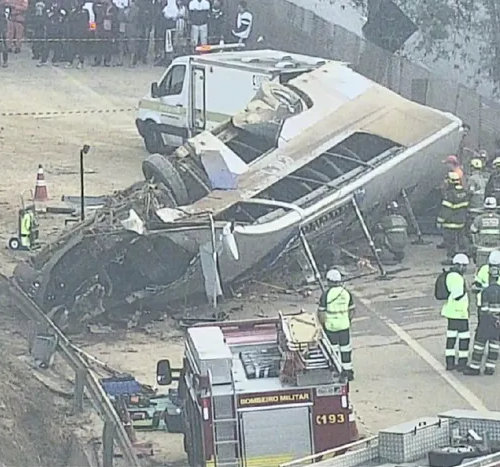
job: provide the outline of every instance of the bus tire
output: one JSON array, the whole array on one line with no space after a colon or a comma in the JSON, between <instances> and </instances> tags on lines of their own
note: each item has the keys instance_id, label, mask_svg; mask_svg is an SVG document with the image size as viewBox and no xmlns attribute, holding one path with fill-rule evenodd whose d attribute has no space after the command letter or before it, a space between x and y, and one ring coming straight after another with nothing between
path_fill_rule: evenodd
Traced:
<instances>
[{"instance_id":1,"label":"bus tire","mask_svg":"<svg viewBox=\"0 0 500 467\"><path fill-rule=\"evenodd\" d=\"M190 201L185 183L174 165L165 157L160 154L152 154L145 159L142 164L142 170L146 180L161 183L165 185L169 189L178 205L182 206L189 204Z\"/></svg>"},{"instance_id":2,"label":"bus tire","mask_svg":"<svg viewBox=\"0 0 500 467\"><path fill-rule=\"evenodd\" d=\"M144 144L147 151L151 154L159 153L163 153L166 151L166 147L163 141L162 137L161 132L156 123L152 121L145 122L143 133Z\"/></svg>"}]
</instances>

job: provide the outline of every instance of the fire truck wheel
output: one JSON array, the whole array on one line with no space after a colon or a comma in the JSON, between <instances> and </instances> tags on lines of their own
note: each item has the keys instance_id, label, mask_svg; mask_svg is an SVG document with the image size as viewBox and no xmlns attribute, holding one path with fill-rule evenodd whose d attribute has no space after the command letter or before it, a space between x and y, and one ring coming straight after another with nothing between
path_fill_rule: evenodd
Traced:
<instances>
[{"instance_id":1,"label":"fire truck wheel","mask_svg":"<svg viewBox=\"0 0 500 467\"><path fill-rule=\"evenodd\" d=\"M162 153L166 151L166 147L163 141L162 136L157 124L152 121L147 121L144 125L143 134L144 144L147 151L151 154L158 153Z\"/></svg>"},{"instance_id":2,"label":"fire truck wheel","mask_svg":"<svg viewBox=\"0 0 500 467\"><path fill-rule=\"evenodd\" d=\"M158 412L156 412L153 414L152 423L152 428L156 429L159 427L160 421L160 415L162 415Z\"/></svg>"},{"instance_id":3,"label":"fire truck wheel","mask_svg":"<svg viewBox=\"0 0 500 467\"><path fill-rule=\"evenodd\" d=\"M446 447L439 449L430 451L428 455L429 463L430 467L452 467L457 466L462 463L465 459L479 456L480 454L469 446L458 446L454 447Z\"/></svg>"},{"instance_id":4,"label":"fire truck wheel","mask_svg":"<svg viewBox=\"0 0 500 467\"><path fill-rule=\"evenodd\" d=\"M184 432L182 424L182 417L179 415L171 415L166 412L165 413L164 418L164 422L166 426L169 433L182 433Z\"/></svg>"},{"instance_id":5,"label":"fire truck wheel","mask_svg":"<svg viewBox=\"0 0 500 467\"><path fill-rule=\"evenodd\" d=\"M190 465L195 465L194 462L194 456L192 447L191 442L187 435L184 436L184 441L185 451L187 455L188 463Z\"/></svg>"},{"instance_id":6,"label":"fire truck wheel","mask_svg":"<svg viewBox=\"0 0 500 467\"><path fill-rule=\"evenodd\" d=\"M187 205L190 201L186 186L175 166L165 157L160 154L152 154L143 161L142 166L142 170L146 180L159 182L165 185L173 195L178 205Z\"/></svg>"}]
</instances>

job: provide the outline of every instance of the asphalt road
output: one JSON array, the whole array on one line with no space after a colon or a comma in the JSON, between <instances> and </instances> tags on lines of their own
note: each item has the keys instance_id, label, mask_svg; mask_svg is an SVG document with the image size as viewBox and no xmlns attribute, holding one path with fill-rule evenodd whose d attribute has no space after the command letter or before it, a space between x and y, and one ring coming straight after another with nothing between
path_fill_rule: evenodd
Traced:
<instances>
[{"instance_id":1,"label":"asphalt road","mask_svg":"<svg viewBox=\"0 0 500 467\"><path fill-rule=\"evenodd\" d=\"M377 429L409 418L435 414L452 408L500 410L500 397L497 389L500 378L500 371L492 377L472 377L444 370L444 354L446 322L440 315L441 303L433 298L435 279L443 267L438 264L443 258L443 250L437 250L434 243L423 246L411 246L405 262L409 269L388 275L389 280L378 280L373 276L355 281L349 286L355 295L358 310L353 325L354 354L356 380L353 385L356 408L368 427ZM471 312L471 331L475 330L476 318L474 308ZM472 264L467 276L471 279L475 269ZM371 408L370 404L375 399L378 409ZM367 393L380 398L368 398Z\"/></svg>"}]
</instances>

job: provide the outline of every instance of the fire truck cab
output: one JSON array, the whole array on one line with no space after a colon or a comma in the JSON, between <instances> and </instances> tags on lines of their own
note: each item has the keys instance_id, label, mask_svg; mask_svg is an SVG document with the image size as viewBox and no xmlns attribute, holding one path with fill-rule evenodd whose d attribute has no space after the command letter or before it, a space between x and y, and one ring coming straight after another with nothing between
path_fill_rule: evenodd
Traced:
<instances>
[{"instance_id":1,"label":"fire truck cab","mask_svg":"<svg viewBox=\"0 0 500 467\"><path fill-rule=\"evenodd\" d=\"M157 366L157 381L159 385L167 385L178 379L183 421L184 445L190 466L261 467L278 467L281 463L343 445L356 440L358 436L352 408L349 399L349 385L341 370L341 365L336 350L332 348L314 314L302 313L293 315L281 315L277 318L204 324L188 328L182 369L173 369L168 360L161 360Z\"/></svg>"}]
</instances>

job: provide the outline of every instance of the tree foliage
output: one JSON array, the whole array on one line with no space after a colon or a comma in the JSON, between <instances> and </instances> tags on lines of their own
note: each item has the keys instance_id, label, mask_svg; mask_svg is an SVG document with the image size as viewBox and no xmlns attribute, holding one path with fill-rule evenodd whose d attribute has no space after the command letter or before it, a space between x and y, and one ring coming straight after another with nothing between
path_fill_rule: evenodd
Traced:
<instances>
[{"instance_id":1,"label":"tree foliage","mask_svg":"<svg viewBox=\"0 0 500 467\"><path fill-rule=\"evenodd\" d=\"M428 58L435 60L443 59L451 62L458 71L463 72L473 69L472 76L468 77L477 84L480 79L488 79L493 82L498 92L500 84L500 5L499 0L395 0L398 5L415 23L419 28L419 41L416 48Z\"/></svg>"}]
</instances>

